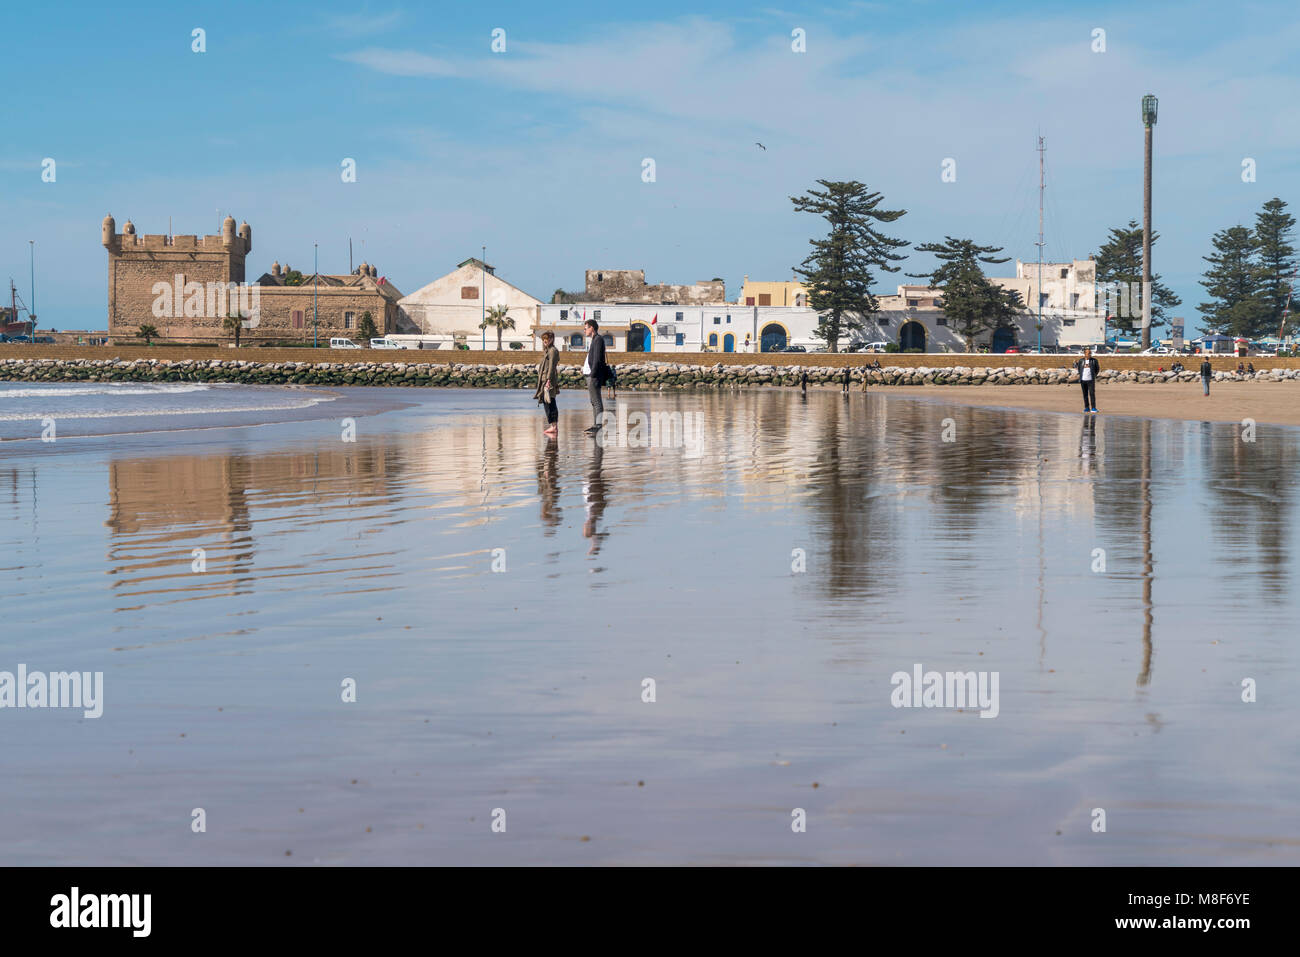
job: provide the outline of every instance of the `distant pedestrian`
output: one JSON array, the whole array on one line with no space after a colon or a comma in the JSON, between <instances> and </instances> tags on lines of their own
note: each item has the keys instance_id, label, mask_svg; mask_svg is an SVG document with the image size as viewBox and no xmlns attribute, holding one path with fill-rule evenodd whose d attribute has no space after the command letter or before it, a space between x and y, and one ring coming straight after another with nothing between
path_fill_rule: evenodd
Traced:
<instances>
[{"instance_id":1,"label":"distant pedestrian","mask_svg":"<svg viewBox=\"0 0 1300 957\"><path fill-rule=\"evenodd\" d=\"M534 397L543 407L548 425L543 434L555 436L557 432L558 411L556 397L559 391L558 382L559 351L554 347L554 334L550 330L542 333L543 354L538 366L537 386Z\"/></svg>"},{"instance_id":2,"label":"distant pedestrian","mask_svg":"<svg viewBox=\"0 0 1300 957\"><path fill-rule=\"evenodd\" d=\"M1256 370L1254 368L1252 363L1247 363L1247 374L1254 375Z\"/></svg>"},{"instance_id":3,"label":"distant pedestrian","mask_svg":"<svg viewBox=\"0 0 1300 957\"><path fill-rule=\"evenodd\" d=\"M1210 395L1210 383L1213 373L1212 366L1207 356L1203 361L1200 367L1200 372L1203 388L1203 395L1207 397Z\"/></svg>"},{"instance_id":4,"label":"distant pedestrian","mask_svg":"<svg viewBox=\"0 0 1300 957\"><path fill-rule=\"evenodd\" d=\"M1091 347L1085 347L1083 355L1075 364L1076 370L1079 374L1085 413L1097 413L1095 388L1100 369L1098 360L1092 355Z\"/></svg>"},{"instance_id":5,"label":"distant pedestrian","mask_svg":"<svg viewBox=\"0 0 1300 957\"><path fill-rule=\"evenodd\" d=\"M1237 375L1241 375L1245 373L1245 368L1244 364L1239 362L1236 371Z\"/></svg>"},{"instance_id":6,"label":"distant pedestrian","mask_svg":"<svg viewBox=\"0 0 1300 957\"><path fill-rule=\"evenodd\" d=\"M584 330L587 340L587 350L583 370L588 386L589 396L593 412L593 425L584 431L593 435L599 431L604 410L602 395L602 387L607 380L610 371L605 358L605 343L599 332L599 324L595 319L589 319L584 324Z\"/></svg>"},{"instance_id":7,"label":"distant pedestrian","mask_svg":"<svg viewBox=\"0 0 1300 957\"><path fill-rule=\"evenodd\" d=\"M808 384L808 376L806 370L801 370L801 387L803 396L806 397Z\"/></svg>"},{"instance_id":8,"label":"distant pedestrian","mask_svg":"<svg viewBox=\"0 0 1300 957\"><path fill-rule=\"evenodd\" d=\"M851 378L851 369L846 366L842 375L842 393L848 395Z\"/></svg>"}]
</instances>

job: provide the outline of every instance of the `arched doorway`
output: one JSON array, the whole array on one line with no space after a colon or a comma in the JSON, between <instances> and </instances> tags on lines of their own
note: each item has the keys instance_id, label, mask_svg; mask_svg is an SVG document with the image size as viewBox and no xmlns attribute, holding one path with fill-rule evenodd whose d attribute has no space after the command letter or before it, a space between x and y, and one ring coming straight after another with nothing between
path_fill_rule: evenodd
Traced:
<instances>
[{"instance_id":1,"label":"arched doorway","mask_svg":"<svg viewBox=\"0 0 1300 957\"><path fill-rule=\"evenodd\" d=\"M630 327L627 338L627 352L650 352L650 330L642 323L633 323Z\"/></svg>"},{"instance_id":2,"label":"arched doorway","mask_svg":"<svg viewBox=\"0 0 1300 957\"><path fill-rule=\"evenodd\" d=\"M1004 326L1000 326L994 333L992 338L991 349L991 353L1005 353L1008 349L1016 344L1016 331L1012 327Z\"/></svg>"},{"instance_id":3,"label":"arched doorway","mask_svg":"<svg viewBox=\"0 0 1300 957\"><path fill-rule=\"evenodd\" d=\"M902 351L917 349L923 352L926 351L926 330L920 322L914 321L908 321L901 327L899 335L899 344Z\"/></svg>"},{"instance_id":4,"label":"arched doorway","mask_svg":"<svg viewBox=\"0 0 1300 957\"><path fill-rule=\"evenodd\" d=\"M760 352L778 352L784 350L788 344L788 336L785 328L777 323L770 323L762 328Z\"/></svg>"},{"instance_id":5,"label":"arched doorway","mask_svg":"<svg viewBox=\"0 0 1300 957\"><path fill-rule=\"evenodd\" d=\"M735 336L729 333L724 335L723 342L723 352L731 353L735 351Z\"/></svg>"}]
</instances>

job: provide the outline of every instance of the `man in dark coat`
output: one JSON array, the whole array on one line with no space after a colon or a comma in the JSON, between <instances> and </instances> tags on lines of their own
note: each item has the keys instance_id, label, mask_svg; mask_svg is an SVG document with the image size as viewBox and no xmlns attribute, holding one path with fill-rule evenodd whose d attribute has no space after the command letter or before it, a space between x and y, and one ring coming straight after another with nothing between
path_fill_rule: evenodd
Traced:
<instances>
[{"instance_id":1,"label":"man in dark coat","mask_svg":"<svg viewBox=\"0 0 1300 957\"><path fill-rule=\"evenodd\" d=\"M1200 372L1203 388L1203 395L1207 397L1210 395L1210 383L1213 373L1213 368L1207 356L1203 360L1200 368Z\"/></svg>"},{"instance_id":2,"label":"man in dark coat","mask_svg":"<svg viewBox=\"0 0 1300 957\"><path fill-rule=\"evenodd\" d=\"M611 375L611 371L606 362L605 342L599 332L599 324L595 319L584 322L584 330L588 345L583 371L587 381L594 419L593 425L584 431L592 435L599 431L604 410L602 395L602 387Z\"/></svg>"},{"instance_id":3,"label":"man in dark coat","mask_svg":"<svg viewBox=\"0 0 1300 957\"><path fill-rule=\"evenodd\" d=\"M1095 388L1100 369L1098 360L1092 355L1091 347L1086 347L1083 356L1075 364L1083 394L1084 408L1084 413L1097 412Z\"/></svg>"}]
</instances>

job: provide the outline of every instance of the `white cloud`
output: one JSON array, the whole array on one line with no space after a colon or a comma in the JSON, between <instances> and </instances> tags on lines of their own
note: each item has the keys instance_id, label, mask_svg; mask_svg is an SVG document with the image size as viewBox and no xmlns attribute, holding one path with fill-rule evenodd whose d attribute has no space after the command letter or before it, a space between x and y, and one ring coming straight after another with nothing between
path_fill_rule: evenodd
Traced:
<instances>
[{"instance_id":1,"label":"white cloud","mask_svg":"<svg viewBox=\"0 0 1300 957\"><path fill-rule=\"evenodd\" d=\"M372 47L349 53L336 55L336 59L357 64L385 74L409 77L448 77L458 75L459 71L450 61L413 51L395 50Z\"/></svg>"}]
</instances>

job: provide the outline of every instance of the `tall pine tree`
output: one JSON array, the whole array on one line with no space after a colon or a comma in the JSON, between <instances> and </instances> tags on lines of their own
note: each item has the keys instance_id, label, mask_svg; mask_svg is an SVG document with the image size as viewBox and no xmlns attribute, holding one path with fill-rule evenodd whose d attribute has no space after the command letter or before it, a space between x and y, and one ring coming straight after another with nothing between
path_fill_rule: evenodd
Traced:
<instances>
[{"instance_id":1,"label":"tall pine tree","mask_svg":"<svg viewBox=\"0 0 1300 957\"><path fill-rule=\"evenodd\" d=\"M1133 219L1126 226L1111 229L1107 240L1100 248L1095 257L1097 294L1100 301L1106 283L1119 284L1123 292L1111 298L1111 313L1118 331L1132 333L1141 327L1141 288L1143 269L1143 232L1141 226ZM1156 329L1164 324L1168 317L1168 310L1181 305L1182 300L1170 289L1160 283L1158 274L1152 273L1152 328ZM1160 234L1152 232L1153 259L1155 244Z\"/></svg>"},{"instance_id":2,"label":"tall pine tree","mask_svg":"<svg viewBox=\"0 0 1300 957\"><path fill-rule=\"evenodd\" d=\"M827 341L831 352L837 352L839 339L862 328L867 318L877 311L877 300L870 290L874 280L873 269L896 273L900 267L890 265L906 257L893 251L906 246L907 242L885 236L875 229L875 224L895 221L905 214L906 210L887 210L878 208L884 196L857 181L839 182L817 180L823 191L809 190L805 196L790 197L797 211L814 213L826 219L830 227L827 238L810 240L813 250L794 272L806 282L810 306L822 314L814 335Z\"/></svg>"},{"instance_id":3,"label":"tall pine tree","mask_svg":"<svg viewBox=\"0 0 1300 957\"><path fill-rule=\"evenodd\" d=\"M942 290L942 307L948 322L964 337L967 352L973 351L977 334L992 330L1014 318L1022 306L1018 291L1005 289L992 282L984 274L979 263L996 264L1009 261L1009 257L997 257L1001 247L981 246L969 239L956 239L946 235L944 243L928 243L917 246L915 251L932 253L939 262L932 272L925 274L907 274L912 278L926 279L930 286Z\"/></svg>"},{"instance_id":4,"label":"tall pine tree","mask_svg":"<svg viewBox=\"0 0 1300 957\"><path fill-rule=\"evenodd\" d=\"M1296 219L1286 211L1288 204L1279 198L1273 198L1264 204L1262 211L1256 214L1255 236L1258 246L1258 263L1261 274L1261 297L1267 307L1266 328L1259 330L1265 335L1277 335L1297 265L1294 248L1291 242Z\"/></svg>"},{"instance_id":5,"label":"tall pine tree","mask_svg":"<svg viewBox=\"0 0 1300 957\"><path fill-rule=\"evenodd\" d=\"M1269 320L1269 306L1264 296L1263 274L1257 260L1259 245L1254 233L1246 227L1238 225L1216 232L1212 240L1215 253L1202 258L1211 265L1200 282L1211 298L1197 307L1204 318L1207 331L1249 338L1260 334Z\"/></svg>"}]
</instances>

